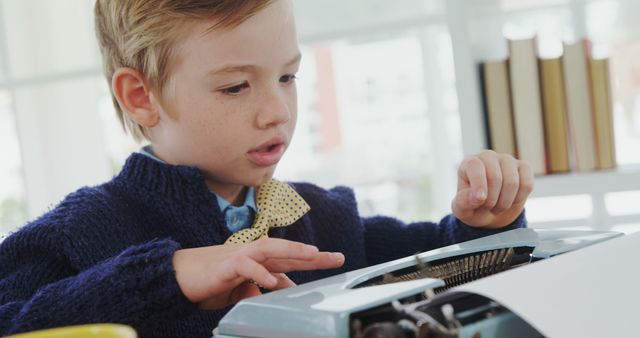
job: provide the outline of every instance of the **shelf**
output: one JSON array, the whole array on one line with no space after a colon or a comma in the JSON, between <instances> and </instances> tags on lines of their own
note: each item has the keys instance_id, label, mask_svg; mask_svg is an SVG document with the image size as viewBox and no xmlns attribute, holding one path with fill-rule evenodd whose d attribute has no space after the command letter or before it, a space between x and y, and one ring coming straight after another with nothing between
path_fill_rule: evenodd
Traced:
<instances>
[{"instance_id":1,"label":"shelf","mask_svg":"<svg viewBox=\"0 0 640 338\"><path fill-rule=\"evenodd\" d=\"M557 174L535 177L535 183L534 190L531 196L536 197L558 196L582 194L604 194L608 192L631 191L640 190L640 165L625 165L613 170L591 172L577 173Z\"/></svg>"},{"instance_id":2,"label":"shelf","mask_svg":"<svg viewBox=\"0 0 640 338\"><path fill-rule=\"evenodd\" d=\"M541 197L580 195L589 195L591 200L591 214L586 219L582 218L563 220L532 222L531 226L535 227L548 228L586 226L593 229L607 230L618 224L640 224L640 209L632 214L616 215L611 214L605 199L606 194L614 192L635 191L640 191L640 165L625 165L614 170L578 173L558 174L535 177L534 193L530 194L532 198ZM550 208L561 208L566 207L561 204Z\"/></svg>"},{"instance_id":3,"label":"shelf","mask_svg":"<svg viewBox=\"0 0 640 338\"><path fill-rule=\"evenodd\" d=\"M640 231L640 215L622 215L618 216L608 216L607 223L595 223L592 218L586 218L565 220L561 220L538 222L529 222L528 226L537 229L561 229L584 230L592 230L594 229L619 231L628 233Z\"/></svg>"}]
</instances>

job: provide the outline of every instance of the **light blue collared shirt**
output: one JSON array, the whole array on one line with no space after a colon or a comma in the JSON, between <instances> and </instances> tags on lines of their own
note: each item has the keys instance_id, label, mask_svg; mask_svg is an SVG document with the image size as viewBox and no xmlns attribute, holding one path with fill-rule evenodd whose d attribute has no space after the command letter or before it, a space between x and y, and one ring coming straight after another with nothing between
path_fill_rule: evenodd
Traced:
<instances>
[{"instance_id":1,"label":"light blue collared shirt","mask_svg":"<svg viewBox=\"0 0 640 338\"><path fill-rule=\"evenodd\" d=\"M244 203L240 206L235 206L223 198L213 192L212 192L216 197L218 205L224 216L227 228L233 233L251 226L254 220L256 211L257 209L255 199L255 187L248 187ZM140 153L162 163L167 163L162 160L153 154L153 152L149 145L140 148L139 153Z\"/></svg>"},{"instance_id":2,"label":"light blue collared shirt","mask_svg":"<svg viewBox=\"0 0 640 338\"><path fill-rule=\"evenodd\" d=\"M248 187L245 200L242 206L235 206L215 193L219 206L222 211L225 218L226 225L233 234L238 231L251 226L255 217L256 206L255 199L255 187Z\"/></svg>"}]
</instances>

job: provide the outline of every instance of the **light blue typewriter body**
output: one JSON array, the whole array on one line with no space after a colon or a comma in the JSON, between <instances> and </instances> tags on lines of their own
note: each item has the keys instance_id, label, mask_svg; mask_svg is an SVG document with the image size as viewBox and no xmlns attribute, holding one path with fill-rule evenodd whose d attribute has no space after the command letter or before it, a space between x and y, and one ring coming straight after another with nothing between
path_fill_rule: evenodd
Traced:
<instances>
[{"instance_id":1,"label":"light blue typewriter body","mask_svg":"<svg viewBox=\"0 0 640 338\"><path fill-rule=\"evenodd\" d=\"M529 247L534 249L530 254L533 259L544 259L560 254L571 251L621 235L616 232L519 229L437 249L385 263L353 271L290 288L269 293L241 301L220 321L215 338L260 337L264 338L335 337L350 337L350 318L355 313L444 286L445 282L441 279L425 278L401 282L356 288L354 286L388 273L416 265L417 260L427 263L445 258L510 247ZM481 333L483 337L506 337L513 333L520 337L535 337L539 335L513 314L507 312L460 330L457 337L470 337L474 334ZM496 326L503 326L500 336L496 330ZM446 290L435 297L446 297Z\"/></svg>"}]
</instances>

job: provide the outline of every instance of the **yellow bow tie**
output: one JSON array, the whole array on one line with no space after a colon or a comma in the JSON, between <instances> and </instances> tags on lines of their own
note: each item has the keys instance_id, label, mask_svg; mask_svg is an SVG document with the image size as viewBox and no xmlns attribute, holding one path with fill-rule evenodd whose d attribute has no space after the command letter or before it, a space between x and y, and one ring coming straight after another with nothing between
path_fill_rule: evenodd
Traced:
<instances>
[{"instance_id":1,"label":"yellow bow tie","mask_svg":"<svg viewBox=\"0 0 640 338\"><path fill-rule=\"evenodd\" d=\"M225 243L239 244L244 243L248 243L268 234L268 230L272 227L280 227L287 226L295 222L311 209L309 206L288 184L272 179L266 183L257 187L256 199L257 209L257 214L252 227L237 232L228 238Z\"/></svg>"}]
</instances>

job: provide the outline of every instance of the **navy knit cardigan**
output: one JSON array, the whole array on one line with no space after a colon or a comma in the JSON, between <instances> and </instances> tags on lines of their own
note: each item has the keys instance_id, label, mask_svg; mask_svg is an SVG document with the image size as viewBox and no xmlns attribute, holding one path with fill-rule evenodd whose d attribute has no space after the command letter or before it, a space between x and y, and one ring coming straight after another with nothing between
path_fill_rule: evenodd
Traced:
<instances>
[{"instance_id":1,"label":"navy knit cardigan","mask_svg":"<svg viewBox=\"0 0 640 338\"><path fill-rule=\"evenodd\" d=\"M67 196L58 206L5 239L0 245L0 335L85 323L121 323L133 326L141 337L211 337L211 331L228 310L204 311L188 300L179 289L172 264L172 256L177 249L221 245L230 234L214 195L208 190L200 171L193 167L168 165L139 154L132 154L118 176L103 185L83 188ZM310 204L311 211L291 226L273 229L268 235L316 245L320 250L343 252L346 259L344 266L339 269L288 273L289 277L298 284L462 241L495 233L500 230L475 229L465 225L450 215L436 223L423 222L406 224L389 217L359 217L353 193L348 187L337 187L328 191L308 183L292 183L293 188ZM524 226L526 222L523 215L502 231Z\"/></svg>"}]
</instances>

